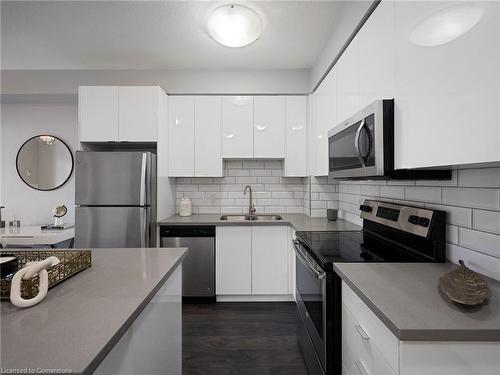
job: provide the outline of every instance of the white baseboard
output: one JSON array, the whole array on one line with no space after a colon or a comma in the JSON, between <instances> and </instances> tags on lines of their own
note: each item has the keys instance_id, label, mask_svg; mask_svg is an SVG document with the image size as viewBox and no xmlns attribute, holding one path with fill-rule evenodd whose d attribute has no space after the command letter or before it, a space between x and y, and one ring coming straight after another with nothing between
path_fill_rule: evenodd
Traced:
<instances>
[{"instance_id":1,"label":"white baseboard","mask_svg":"<svg viewBox=\"0 0 500 375\"><path fill-rule=\"evenodd\" d=\"M290 302L295 300L292 294L289 295L217 295L216 299L218 303L219 302Z\"/></svg>"}]
</instances>

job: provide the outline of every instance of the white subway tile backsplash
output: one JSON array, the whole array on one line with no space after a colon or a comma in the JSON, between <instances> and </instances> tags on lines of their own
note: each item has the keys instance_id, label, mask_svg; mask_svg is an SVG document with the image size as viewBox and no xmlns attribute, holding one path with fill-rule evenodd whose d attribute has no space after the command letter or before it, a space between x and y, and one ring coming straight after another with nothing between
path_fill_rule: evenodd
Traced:
<instances>
[{"instance_id":1,"label":"white subway tile backsplash","mask_svg":"<svg viewBox=\"0 0 500 375\"><path fill-rule=\"evenodd\" d=\"M466 266L477 272L500 281L500 259L478 252L471 250L467 248L451 244L448 244L447 249L447 258L451 261L457 264L459 260L464 260Z\"/></svg>"},{"instance_id":2,"label":"white subway tile backsplash","mask_svg":"<svg viewBox=\"0 0 500 375\"><path fill-rule=\"evenodd\" d=\"M250 177L235 177L235 182L238 184L253 184L257 183L258 177L254 176Z\"/></svg>"},{"instance_id":3,"label":"white subway tile backsplash","mask_svg":"<svg viewBox=\"0 0 500 375\"><path fill-rule=\"evenodd\" d=\"M242 168L245 169L263 169L265 165L265 161L247 160L249 161L245 160L242 163Z\"/></svg>"},{"instance_id":4,"label":"white subway tile backsplash","mask_svg":"<svg viewBox=\"0 0 500 375\"><path fill-rule=\"evenodd\" d=\"M491 233L478 231L472 229L464 228L459 228L459 245L466 248L473 249L488 255L500 258L500 237L497 235Z\"/></svg>"},{"instance_id":5,"label":"white subway tile backsplash","mask_svg":"<svg viewBox=\"0 0 500 375\"><path fill-rule=\"evenodd\" d=\"M222 190L221 189L221 186L216 184L202 184L204 185L199 185L198 187L200 191L205 191L205 192L209 191L213 192Z\"/></svg>"},{"instance_id":6,"label":"white subway tile backsplash","mask_svg":"<svg viewBox=\"0 0 500 375\"><path fill-rule=\"evenodd\" d=\"M500 190L492 189L470 188L442 188L442 203L458 206L489 209L496 210L500 210Z\"/></svg>"},{"instance_id":7,"label":"white subway tile backsplash","mask_svg":"<svg viewBox=\"0 0 500 375\"><path fill-rule=\"evenodd\" d=\"M261 177L257 177L258 181L258 183L265 184L280 184L280 177L272 177L265 176Z\"/></svg>"},{"instance_id":8,"label":"white subway tile backsplash","mask_svg":"<svg viewBox=\"0 0 500 375\"><path fill-rule=\"evenodd\" d=\"M185 192L192 191L198 191L198 185L182 184L177 184L177 191Z\"/></svg>"},{"instance_id":9,"label":"white subway tile backsplash","mask_svg":"<svg viewBox=\"0 0 500 375\"><path fill-rule=\"evenodd\" d=\"M446 225L446 241L450 243L458 245L458 231L459 227L452 225Z\"/></svg>"},{"instance_id":10,"label":"white subway tile backsplash","mask_svg":"<svg viewBox=\"0 0 500 375\"><path fill-rule=\"evenodd\" d=\"M405 200L439 203L441 202L441 187L406 187L405 190Z\"/></svg>"},{"instance_id":11,"label":"white subway tile backsplash","mask_svg":"<svg viewBox=\"0 0 500 375\"><path fill-rule=\"evenodd\" d=\"M500 234L500 212L494 211L489 211L473 209L473 228L476 229L493 233ZM500 244L498 246L500 249ZM499 237L499 243L500 241Z\"/></svg>"},{"instance_id":12,"label":"white subway tile backsplash","mask_svg":"<svg viewBox=\"0 0 500 375\"><path fill-rule=\"evenodd\" d=\"M272 170L268 169L269 170L263 169L254 169L250 170L250 176L272 176Z\"/></svg>"},{"instance_id":13,"label":"white subway tile backsplash","mask_svg":"<svg viewBox=\"0 0 500 375\"><path fill-rule=\"evenodd\" d=\"M373 196L376 197L380 195L380 186L370 185L362 185L361 188L361 194L369 196Z\"/></svg>"},{"instance_id":14,"label":"white subway tile backsplash","mask_svg":"<svg viewBox=\"0 0 500 375\"><path fill-rule=\"evenodd\" d=\"M404 199L404 187L398 186L381 186L380 189L380 196L382 197L400 199Z\"/></svg>"},{"instance_id":15,"label":"white subway tile backsplash","mask_svg":"<svg viewBox=\"0 0 500 375\"><path fill-rule=\"evenodd\" d=\"M480 169L468 169L458 170L458 186L465 187L491 187L500 188L500 168L484 168Z\"/></svg>"},{"instance_id":16,"label":"white subway tile backsplash","mask_svg":"<svg viewBox=\"0 0 500 375\"><path fill-rule=\"evenodd\" d=\"M445 211L447 215L447 223L454 225L465 227L472 227L472 209L468 208L452 206L447 206L432 204L425 204L425 207L432 209Z\"/></svg>"},{"instance_id":17,"label":"white subway tile backsplash","mask_svg":"<svg viewBox=\"0 0 500 375\"><path fill-rule=\"evenodd\" d=\"M230 169L226 170L226 175L229 176L239 176L237 177L244 176L250 176L250 173L248 169Z\"/></svg>"}]
</instances>

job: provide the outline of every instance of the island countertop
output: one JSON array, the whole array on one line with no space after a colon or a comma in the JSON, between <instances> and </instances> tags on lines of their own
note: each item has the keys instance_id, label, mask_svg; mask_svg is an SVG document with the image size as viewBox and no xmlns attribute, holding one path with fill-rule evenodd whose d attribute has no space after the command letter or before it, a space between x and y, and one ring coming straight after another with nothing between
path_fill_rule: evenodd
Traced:
<instances>
[{"instance_id":1,"label":"island countertop","mask_svg":"<svg viewBox=\"0 0 500 375\"><path fill-rule=\"evenodd\" d=\"M158 225L162 226L173 225L234 225L238 226L245 225L291 225L297 231L358 231L362 229L361 227L345 220L339 219L335 221L329 221L325 218L315 217L310 217L304 214L294 214L276 213L284 218L280 220L273 221L269 220L255 221L229 221L220 219L221 214L194 214L188 217L183 217L176 215L158 221Z\"/></svg>"},{"instance_id":2,"label":"island countertop","mask_svg":"<svg viewBox=\"0 0 500 375\"><path fill-rule=\"evenodd\" d=\"M181 262L187 252L187 248L121 248L119 249L96 249L92 251L92 266L49 290L45 299L34 307L22 309L15 307L7 300L2 300L0 305L1 319L1 363L2 371L9 369L68 369L74 374L90 374L101 362Z\"/></svg>"},{"instance_id":3,"label":"island countertop","mask_svg":"<svg viewBox=\"0 0 500 375\"><path fill-rule=\"evenodd\" d=\"M390 330L400 341L489 341L500 342L500 282L489 278L485 278L492 293L492 297L480 308L467 308L461 307L449 301L439 289L438 284L441 276L454 269L458 266L451 263L334 263L334 269L346 283Z\"/></svg>"}]
</instances>

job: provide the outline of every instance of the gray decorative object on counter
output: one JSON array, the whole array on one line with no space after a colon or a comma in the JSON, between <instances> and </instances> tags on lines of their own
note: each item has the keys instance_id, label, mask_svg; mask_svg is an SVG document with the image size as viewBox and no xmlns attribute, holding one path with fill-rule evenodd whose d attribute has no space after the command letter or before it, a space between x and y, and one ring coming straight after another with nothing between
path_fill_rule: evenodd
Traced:
<instances>
[{"instance_id":1,"label":"gray decorative object on counter","mask_svg":"<svg viewBox=\"0 0 500 375\"><path fill-rule=\"evenodd\" d=\"M327 219L330 221L336 221L338 216L338 210L336 209L327 209Z\"/></svg>"},{"instance_id":2,"label":"gray decorative object on counter","mask_svg":"<svg viewBox=\"0 0 500 375\"><path fill-rule=\"evenodd\" d=\"M481 304L487 299L491 297L491 292L488 287L486 281L477 273L466 267L463 260L459 260L460 267L442 276L439 283L440 288L451 301L468 306L473 306Z\"/></svg>"}]
</instances>

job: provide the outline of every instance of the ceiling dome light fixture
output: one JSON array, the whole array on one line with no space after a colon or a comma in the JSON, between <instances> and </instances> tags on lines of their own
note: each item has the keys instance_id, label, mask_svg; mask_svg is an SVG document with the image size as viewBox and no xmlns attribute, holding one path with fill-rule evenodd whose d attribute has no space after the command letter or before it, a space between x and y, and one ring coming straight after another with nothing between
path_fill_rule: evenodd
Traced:
<instances>
[{"instance_id":1,"label":"ceiling dome light fixture","mask_svg":"<svg viewBox=\"0 0 500 375\"><path fill-rule=\"evenodd\" d=\"M455 5L444 9L426 18L415 26L410 36L410 41L415 44L420 46L431 47L442 45L450 42L465 34L469 31L479 22L483 15L483 9L477 4L465 4Z\"/></svg>"},{"instance_id":2,"label":"ceiling dome light fixture","mask_svg":"<svg viewBox=\"0 0 500 375\"><path fill-rule=\"evenodd\" d=\"M262 28L262 23L258 14L251 9L240 5L233 4L221 6L213 10L209 16L207 24L209 35L218 42L225 46L234 48L247 46L255 41L261 36Z\"/></svg>"}]
</instances>

